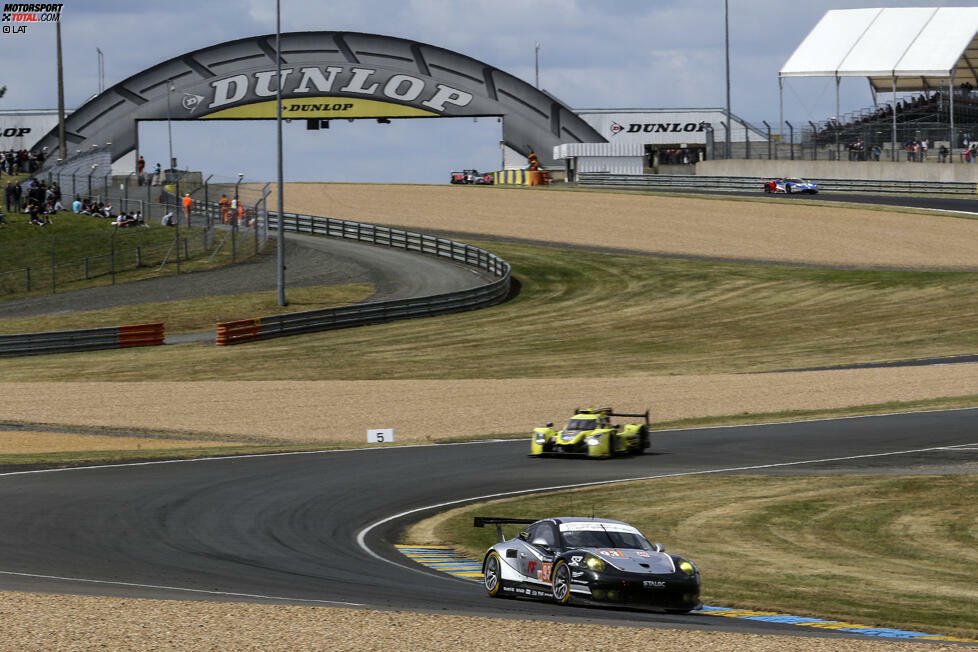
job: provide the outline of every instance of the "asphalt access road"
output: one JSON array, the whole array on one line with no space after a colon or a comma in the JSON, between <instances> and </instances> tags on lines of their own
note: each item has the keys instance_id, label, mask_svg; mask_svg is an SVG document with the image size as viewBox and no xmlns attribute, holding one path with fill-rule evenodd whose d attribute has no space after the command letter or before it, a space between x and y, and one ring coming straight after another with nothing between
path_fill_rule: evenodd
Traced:
<instances>
[{"instance_id":1,"label":"asphalt access road","mask_svg":"<svg viewBox=\"0 0 978 652\"><path fill-rule=\"evenodd\" d=\"M682 616L487 598L481 586L426 569L404 558L392 548L404 526L439 510L433 505L474 500L490 494L526 491L584 482L703 473L822 473L953 472L975 462L975 450L947 448L978 442L973 426L978 409L653 433L651 454L605 461L527 458L527 440L229 458L7 474L0 477L0 585L1 589L154 598L368 606L372 608L456 613L745 632L802 634L796 626L694 614ZM587 513L589 505L569 505L567 512ZM812 636L853 636L821 630Z\"/></svg>"},{"instance_id":2,"label":"asphalt access road","mask_svg":"<svg viewBox=\"0 0 978 652\"><path fill-rule=\"evenodd\" d=\"M365 302L416 297L471 288L488 282L481 271L443 259L400 250L326 237L286 233L286 283L288 288L365 282L374 285L375 291ZM148 279L136 282L33 297L0 303L0 317L20 317L103 309L126 305L273 290L277 288L277 253L272 246L265 253L242 263L215 270Z\"/></svg>"}]
</instances>

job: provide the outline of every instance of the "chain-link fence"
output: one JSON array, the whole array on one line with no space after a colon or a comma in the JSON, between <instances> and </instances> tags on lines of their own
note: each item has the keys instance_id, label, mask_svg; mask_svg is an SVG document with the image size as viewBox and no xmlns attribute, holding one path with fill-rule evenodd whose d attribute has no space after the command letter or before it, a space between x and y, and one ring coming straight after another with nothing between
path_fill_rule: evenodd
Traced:
<instances>
[{"instance_id":1,"label":"chain-link fence","mask_svg":"<svg viewBox=\"0 0 978 652\"><path fill-rule=\"evenodd\" d=\"M113 216L112 229L103 234L55 235L0 245L0 296L54 292L68 288L116 283L116 276L124 271L145 277L180 273L196 267L198 261L235 263L258 254L268 243L267 205L268 184L258 192L251 190L246 198L233 194L242 181L210 183L214 175L205 178L200 173L169 171L164 175L139 177L134 174L122 176L87 174L82 183L77 172L56 168L39 175L48 183L56 183L61 190L63 203L69 211L75 198L103 205L112 216L135 213L141 223L155 227L123 226ZM66 192L70 187L78 190L73 194ZM159 229L162 224L173 229Z\"/></svg>"}]
</instances>

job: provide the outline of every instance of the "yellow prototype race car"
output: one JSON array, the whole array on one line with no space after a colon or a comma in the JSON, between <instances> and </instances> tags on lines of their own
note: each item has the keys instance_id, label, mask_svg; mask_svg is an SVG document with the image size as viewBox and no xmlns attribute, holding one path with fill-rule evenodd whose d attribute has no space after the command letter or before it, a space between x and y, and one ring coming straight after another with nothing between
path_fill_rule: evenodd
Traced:
<instances>
[{"instance_id":1,"label":"yellow prototype race car","mask_svg":"<svg viewBox=\"0 0 978 652\"><path fill-rule=\"evenodd\" d=\"M544 427L535 429L531 441L531 456L585 456L591 458L606 458L622 454L641 455L649 446L649 411L639 414L615 413L612 408L578 409L563 430L555 431L551 422ZM643 423L621 425L612 423L611 417L645 418Z\"/></svg>"}]
</instances>

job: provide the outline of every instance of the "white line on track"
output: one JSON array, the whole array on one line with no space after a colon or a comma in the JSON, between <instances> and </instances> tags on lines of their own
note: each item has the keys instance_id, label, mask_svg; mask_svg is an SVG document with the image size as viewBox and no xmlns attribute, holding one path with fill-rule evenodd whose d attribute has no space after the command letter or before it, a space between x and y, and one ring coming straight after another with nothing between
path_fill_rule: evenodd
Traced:
<instances>
[{"instance_id":1,"label":"white line on track","mask_svg":"<svg viewBox=\"0 0 978 652\"><path fill-rule=\"evenodd\" d=\"M365 607L365 604L348 602L263 595L210 590L194 589L179 587L112 581L98 580L82 578L65 577L5 571L0 571L0 575L52 580L108 585L136 588L143 588L223 596L230 597L260 599L280 601L301 602L349 607Z\"/></svg>"},{"instance_id":2,"label":"white line on track","mask_svg":"<svg viewBox=\"0 0 978 652\"><path fill-rule=\"evenodd\" d=\"M412 509L389 516L373 523L359 531L357 535L357 543L360 548L374 558L389 564L430 576L435 574L385 558L370 549L365 540L370 531L377 527L410 515L429 510L444 508L470 502L482 501L519 495L636 481L688 476L729 473L822 463L902 455L938 451L944 451L978 446L978 442L974 443L879 453L748 466L664 474L648 476L561 485L495 493L449 501ZM439 572L436 576L458 581L464 581Z\"/></svg>"}]
</instances>

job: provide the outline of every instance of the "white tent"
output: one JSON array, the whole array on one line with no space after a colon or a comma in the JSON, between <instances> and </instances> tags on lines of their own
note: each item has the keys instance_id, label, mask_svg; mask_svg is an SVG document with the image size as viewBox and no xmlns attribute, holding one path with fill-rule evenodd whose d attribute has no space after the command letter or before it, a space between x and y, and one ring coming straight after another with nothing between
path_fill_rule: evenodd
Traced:
<instances>
[{"instance_id":1,"label":"white tent","mask_svg":"<svg viewBox=\"0 0 978 652\"><path fill-rule=\"evenodd\" d=\"M838 86L842 77L866 77L874 92L930 91L967 82L978 88L978 7L939 7L935 8L877 8L828 11L798 47L779 72L779 86L783 92L784 78L828 76L836 78L838 116ZM953 93L951 93L951 130L953 135ZM894 110L893 125L895 142L896 114Z\"/></svg>"}]
</instances>

